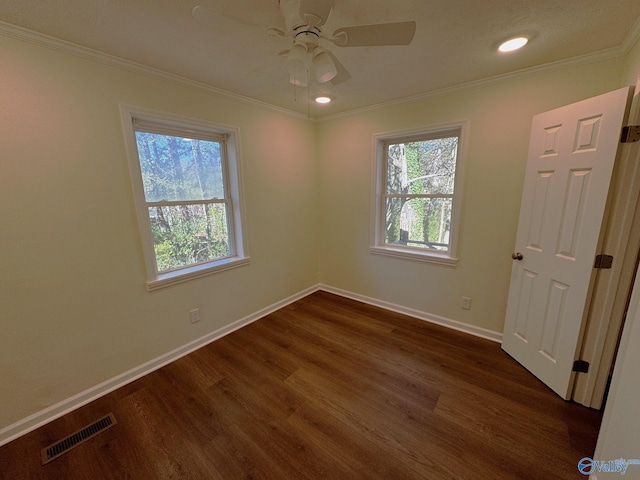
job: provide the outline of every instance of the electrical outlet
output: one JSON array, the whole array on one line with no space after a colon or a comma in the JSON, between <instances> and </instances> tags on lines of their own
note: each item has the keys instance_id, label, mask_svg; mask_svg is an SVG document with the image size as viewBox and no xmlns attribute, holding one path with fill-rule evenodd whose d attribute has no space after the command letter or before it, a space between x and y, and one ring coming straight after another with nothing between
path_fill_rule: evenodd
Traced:
<instances>
[{"instance_id":1,"label":"electrical outlet","mask_svg":"<svg viewBox=\"0 0 640 480\"><path fill-rule=\"evenodd\" d=\"M201 319L199 307L194 309L190 310L190 321L192 324L195 323L199 322Z\"/></svg>"},{"instance_id":2,"label":"electrical outlet","mask_svg":"<svg viewBox=\"0 0 640 480\"><path fill-rule=\"evenodd\" d=\"M470 310L471 308L471 298L469 297L462 297L461 306L462 309Z\"/></svg>"}]
</instances>

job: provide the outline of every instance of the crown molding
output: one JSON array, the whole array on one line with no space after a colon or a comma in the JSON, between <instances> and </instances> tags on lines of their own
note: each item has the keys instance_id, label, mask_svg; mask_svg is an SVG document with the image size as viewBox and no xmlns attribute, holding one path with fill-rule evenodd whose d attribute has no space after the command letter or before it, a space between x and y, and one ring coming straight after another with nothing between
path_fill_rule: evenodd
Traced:
<instances>
[{"instance_id":1,"label":"crown molding","mask_svg":"<svg viewBox=\"0 0 640 480\"><path fill-rule=\"evenodd\" d=\"M8 23L0 21L0 34L9 37L66 53L71 55L136 73L151 76L233 100L257 108L311 122L324 122L353 116L395 106L422 101L429 98L511 81L528 75L560 70L620 57L627 55L640 39L640 16L621 45L597 52L523 69L517 71L434 90L377 104L319 117L313 117L238 94L178 75L118 57Z\"/></svg>"},{"instance_id":2,"label":"crown molding","mask_svg":"<svg viewBox=\"0 0 640 480\"><path fill-rule=\"evenodd\" d=\"M174 83L220 96L257 108L307 121L314 121L307 116L297 112L225 90L202 82L197 81L145 65L102 52L8 23L0 21L0 35L12 38L65 53L70 55L135 73L150 76Z\"/></svg>"},{"instance_id":3,"label":"crown molding","mask_svg":"<svg viewBox=\"0 0 640 480\"><path fill-rule=\"evenodd\" d=\"M535 74L556 71L620 57L626 55L633 45L635 41L628 48L621 46L612 48L593 53L523 69L482 79L442 88L365 107L322 117L316 120L320 122L330 121L353 116L391 107L418 102L434 97L509 82L519 78Z\"/></svg>"},{"instance_id":4,"label":"crown molding","mask_svg":"<svg viewBox=\"0 0 640 480\"><path fill-rule=\"evenodd\" d=\"M635 45L640 39L640 17L638 17L632 28L622 44L622 48L625 54L628 54Z\"/></svg>"},{"instance_id":5,"label":"crown molding","mask_svg":"<svg viewBox=\"0 0 640 480\"><path fill-rule=\"evenodd\" d=\"M584 55L523 69L516 71L487 78L433 90L412 96L397 99L361 108L322 117L316 120L320 122L335 120L386 108L420 101L434 97L511 81L527 75L556 71L620 57L627 55L640 39L640 16L636 21L624 40L619 46Z\"/></svg>"}]
</instances>

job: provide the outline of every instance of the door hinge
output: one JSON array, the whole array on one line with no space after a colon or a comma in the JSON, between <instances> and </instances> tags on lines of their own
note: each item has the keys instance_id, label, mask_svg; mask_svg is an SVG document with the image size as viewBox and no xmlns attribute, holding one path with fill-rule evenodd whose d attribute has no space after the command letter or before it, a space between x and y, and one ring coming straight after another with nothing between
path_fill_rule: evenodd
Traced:
<instances>
[{"instance_id":1,"label":"door hinge","mask_svg":"<svg viewBox=\"0 0 640 480\"><path fill-rule=\"evenodd\" d=\"M610 255L609 255L600 254L595 257L595 261L594 268L599 269L608 269L612 268L612 265L614 257Z\"/></svg>"},{"instance_id":2,"label":"door hinge","mask_svg":"<svg viewBox=\"0 0 640 480\"><path fill-rule=\"evenodd\" d=\"M621 143L632 143L640 141L640 125L632 125L623 127L621 137Z\"/></svg>"},{"instance_id":3,"label":"door hinge","mask_svg":"<svg viewBox=\"0 0 640 480\"><path fill-rule=\"evenodd\" d=\"M590 364L586 361L582 360L577 360L573 362L573 367L572 371L582 373L588 373Z\"/></svg>"}]
</instances>

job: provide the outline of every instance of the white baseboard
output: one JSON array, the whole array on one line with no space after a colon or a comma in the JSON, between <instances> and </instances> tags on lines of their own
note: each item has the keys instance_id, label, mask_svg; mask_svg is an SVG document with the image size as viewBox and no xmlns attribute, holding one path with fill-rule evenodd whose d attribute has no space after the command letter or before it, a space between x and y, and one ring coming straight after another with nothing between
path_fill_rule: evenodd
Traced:
<instances>
[{"instance_id":1,"label":"white baseboard","mask_svg":"<svg viewBox=\"0 0 640 480\"><path fill-rule=\"evenodd\" d=\"M192 352L308 295L321 290L388 310L396 312L496 342L501 342L503 334L489 330L413 309L325 285L319 284L306 289L219 329L141 365L44 409L0 430L0 446L8 443L15 439L91 402L160 368Z\"/></svg>"},{"instance_id":2,"label":"white baseboard","mask_svg":"<svg viewBox=\"0 0 640 480\"><path fill-rule=\"evenodd\" d=\"M318 286L316 285L273 304L261 310L234 322L141 365L55 404L50 406L0 430L0 446L8 443L15 439L91 402L154 371L180 358L265 316L318 290Z\"/></svg>"},{"instance_id":3,"label":"white baseboard","mask_svg":"<svg viewBox=\"0 0 640 480\"><path fill-rule=\"evenodd\" d=\"M499 343L502 343L502 333L475 326L444 317L417 310L407 307L376 299L337 288L321 284L318 289L388 310L407 315L412 317L469 334Z\"/></svg>"}]
</instances>

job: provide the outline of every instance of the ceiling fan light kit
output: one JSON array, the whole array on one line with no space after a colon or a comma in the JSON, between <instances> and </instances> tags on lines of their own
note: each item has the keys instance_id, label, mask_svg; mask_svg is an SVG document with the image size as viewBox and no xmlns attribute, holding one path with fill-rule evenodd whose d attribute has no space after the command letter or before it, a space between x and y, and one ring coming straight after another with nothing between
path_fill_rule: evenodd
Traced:
<instances>
[{"instance_id":1,"label":"ceiling fan light kit","mask_svg":"<svg viewBox=\"0 0 640 480\"><path fill-rule=\"evenodd\" d=\"M337 74L337 70L335 65L330 56L326 52L322 50L313 57L313 63L315 68L316 78L319 83L325 83L331 81Z\"/></svg>"},{"instance_id":2,"label":"ceiling fan light kit","mask_svg":"<svg viewBox=\"0 0 640 480\"><path fill-rule=\"evenodd\" d=\"M306 77L306 71L304 76L296 76L290 75L290 80L289 80L291 84L297 87L308 87L308 83Z\"/></svg>"},{"instance_id":3,"label":"ceiling fan light kit","mask_svg":"<svg viewBox=\"0 0 640 480\"><path fill-rule=\"evenodd\" d=\"M322 48L317 46L317 38L313 40L313 33L310 38L308 32L303 32L301 40L297 37L293 46L290 50L280 53L287 58L287 70L290 75L291 81L295 86L303 82L301 78L306 77L307 71L314 68L316 78L319 83L325 83L331 81L337 74L337 68L330 55Z\"/></svg>"},{"instance_id":4,"label":"ceiling fan light kit","mask_svg":"<svg viewBox=\"0 0 640 480\"><path fill-rule=\"evenodd\" d=\"M304 45L300 44L295 44L287 53L287 69L290 75L294 77L299 77L305 75L307 70L306 62L307 56L307 50Z\"/></svg>"}]
</instances>

